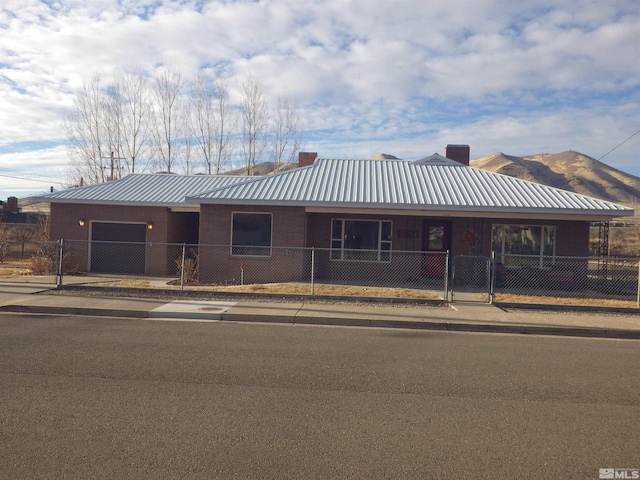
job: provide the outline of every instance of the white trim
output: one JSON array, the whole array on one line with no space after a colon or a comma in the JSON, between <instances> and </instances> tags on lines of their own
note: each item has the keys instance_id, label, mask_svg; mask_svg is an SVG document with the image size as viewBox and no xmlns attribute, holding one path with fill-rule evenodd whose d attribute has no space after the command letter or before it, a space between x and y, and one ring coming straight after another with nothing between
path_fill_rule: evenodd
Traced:
<instances>
[{"instance_id":1,"label":"white trim","mask_svg":"<svg viewBox=\"0 0 640 480\"><path fill-rule=\"evenodd\" d=\"M231 211L230 238L230 255L234 257L262 258L270 258L272 255L274 226L273 223L273 212L255 211ZM238 247L242 247L242 245L233 245L233 218L236 213L241 214L265 215L269 215L271 219L270 226L269 255L244 255L234 254L233 251L234 246ZM265 247L256 247L259 248L267 248Z\"/></svg>"}]
</instances>

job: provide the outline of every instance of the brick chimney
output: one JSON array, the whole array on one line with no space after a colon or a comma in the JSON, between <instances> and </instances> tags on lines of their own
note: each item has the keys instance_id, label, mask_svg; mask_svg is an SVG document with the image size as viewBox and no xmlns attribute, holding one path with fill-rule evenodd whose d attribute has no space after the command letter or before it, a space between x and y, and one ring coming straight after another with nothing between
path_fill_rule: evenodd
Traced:
<instances>
[{"instance_id":1,"label":"brick chimney","mask_svg":"<svg viewBox=\"0 0 640 480\"><path fill-rule=\"evenodd\" d=\"M470 149L469 145L456 145L448 144L445 148L445 157L458 162L465 165L469 166L470 160Z\"/></svg>"},{"instance_id":2,"label":"brick chimney","mask_svg":"<svg viewBox=\"0 0 640 480\"><path fill-rule=\"evenodd\" d=\"M298 167L303 167L313 165L313 164L316 159L318 155L317 152L299 152L299 156Z\"/></svg>"},{"instance_id":3,"label":"brick chimney","mask_svg":"<svg viewBox=\"0 0 640 480\"><path fill-rule=\"evenodd\" d=\"M13 197L8 197L6 204L3 206L4 208L5 213L11 213L15 214L19 213L18 202L18 201L17 197L11 196Z\"/></svg>"}]
</instances>

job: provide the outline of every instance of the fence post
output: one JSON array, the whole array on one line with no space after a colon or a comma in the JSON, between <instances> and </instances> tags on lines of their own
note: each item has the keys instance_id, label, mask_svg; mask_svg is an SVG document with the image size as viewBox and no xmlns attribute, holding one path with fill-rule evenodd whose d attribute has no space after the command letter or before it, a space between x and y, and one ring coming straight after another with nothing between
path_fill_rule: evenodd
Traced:
<instances>
[{"instance_id":1,"label":"fence post","mask_svg":"<svg viewBox=\"0 0 640 480\"><path fill-rule=\"evenodd\" d=\"M637 308L640 309L640 259L638 262L638 283L637 302Z\"/></svg>"},{"instance_id":2,"label":"fence post","mask_svg":"<svg viewBox=\"0 0 640 480\"><path fill-rule=\"evenodd\" d=\"M314 275L315 265L315 247L312 247L311 252L311 294L314 295L315 293Z\"/></svg>"},{"instance_id":3,"label":"fence post","mask_svg":"<svg viewBox=\"0 0 640 480\"><path fill-rule=\"evenodd\" d=\"M490 285L490 304L494 304L495 290L494 291L495 282L496 265L495 258L495 251L492 250L491 255L491 262Z\"/></svg>"},{"instance_id":4,"label":"fence post","mask_svg":"<svg viewBox=\"0 0 640 480\"><path fill-rule=\"evenodd\" d=\"M64 250L63 239L59 239L58 250L58 256L57 275L56 284L58 287L62 285L63 269L63 258Z\"/></svg>"},{"instance_id":5,"label":"fence post","mask_svg":"<svg viewBox=\"0 0 640 480\"><path fill-rule=\"evenodd\" d=\"M181 264L181 271L180 280L181 290L185 289L184 288L184 279L185 259L186 247L186 243L183 243L182 251Z\"/></svg>"},{"instance_id":6,"label":"fence post","mask_svg":"<svg viewBox=\"0 0 640 480\"><path fill-rule=\"evenodd\" d=\"M445 301L449 302L449 285L448 281L449 277L449 250L447 250L445 256L445 262L444 283L444 297Z\"/></svg>"}]
</instances>

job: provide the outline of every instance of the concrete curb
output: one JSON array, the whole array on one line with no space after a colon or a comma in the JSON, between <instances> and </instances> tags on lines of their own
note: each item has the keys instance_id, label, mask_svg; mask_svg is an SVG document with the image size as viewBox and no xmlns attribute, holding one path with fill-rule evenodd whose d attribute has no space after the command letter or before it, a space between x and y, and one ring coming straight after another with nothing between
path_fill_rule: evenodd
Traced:
<instances>
[{"instance_id":1,"label":"concrete curb","mask_svg":"<svg viewBox=\"0 0 640 480\"><path fill-rule=\"evenodd\" d=\"M494 302L491 304L501 309L524 310L534 310L551 311L574 312L607 313L636 314L640 313L640 309L636 308L597 306L571 305L549 304L538 304L499 302Z\"/></svg>"},{"instance_id":2,"label":"concrete curb","mask_svg":"<svg viewBox=\"0 0 640 480\"><path fill-rule=\"evenodd\" d=\"M149 318L149 312L136 310L107 309L63 307L43 306L8 305L0 307L0 312L38 314L76 315L85 316L97 316L139 318Z\"/></svg>"},{"instance_id":3,"label":"concrete curb","mask_svg":"<svg viewBox=\"0 0 640 480\"><path fill-rule=\"evenodd\" d=\"M597 338L640 339L640 330L591 328L585 327L561 327L518 325L508 325L480 323L416 321L363 319L349 318L322 317L299 315L283 317L273 317L265 315L241 315L230 313L223 313L221 321L244 323L271 323L301 325L336 326L373 328L389 328L423 330L477 333L492 333L530 335L563 336Z\"/></svg>"},{"instance_id":4,"label":"concrete curb","mask_svg":"<svg viewBox=\"0 0 640 480\"><path fill-rule=\"evenodd\" d=\"M323 316L313 316L297 313L291 315L249 314L235 314L231 312L225 312L209 320L214 321L245 323L264 323L298 325L336 326L374 328L388 328L456 332L556 336L640 340L640 330L618 329L590 327L548 326L441 321L390 320ZM8 305L0 307L0 311L12 313L79 315L83 316L152 319L149 311L143 310L109 309L47 306ZM202 316L192 319L202 321ZM190 320L188 313L183 318Z\"/></svg>"}]
</instances>

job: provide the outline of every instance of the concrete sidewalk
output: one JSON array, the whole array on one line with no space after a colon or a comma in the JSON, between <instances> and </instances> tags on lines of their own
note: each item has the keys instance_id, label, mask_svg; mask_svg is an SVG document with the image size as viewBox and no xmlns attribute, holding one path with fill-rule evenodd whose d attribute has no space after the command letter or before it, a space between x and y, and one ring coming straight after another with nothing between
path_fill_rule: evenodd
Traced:
<instances>
[{"instance_id":1,"label":"concrete sidewalk","mask_svg":"<svg viewBox=\"0 0 640 480\"><path fill-rule=\"evenodd\" d=\"M576 336L611 338L640 339L640 315L635 313L579 312L513 309L506 311L493 305L473 303L455 303L448 307L442 306L375 303L370 304L338 302L334 304L302 301L273 302L245 300L231 302L226 301L187 299L170 301L159 299L127 297L90 296L77 292L71 295L41 294L56 288L49 284L0 284L0 311L20 313L61 314L108 316L165 320L248 322L260 322L311 325L333 325L361 327L423 329L434 330Z\"/></svg>"}]
</instances>

